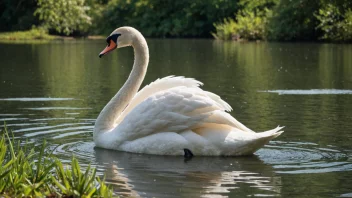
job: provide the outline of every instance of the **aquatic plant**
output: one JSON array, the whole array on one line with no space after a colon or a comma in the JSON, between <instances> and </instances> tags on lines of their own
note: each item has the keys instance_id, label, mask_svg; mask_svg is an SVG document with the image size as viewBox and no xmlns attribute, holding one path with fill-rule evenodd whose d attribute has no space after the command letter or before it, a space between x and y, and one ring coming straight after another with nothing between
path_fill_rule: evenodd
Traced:
<instances>
[{"instance_id":1,"label":"aquatic plant","mask_svg":"<svg viewBox=\"0 0 352 198\"><path fill-rule=\"evenodd\" d=\"M83 174L77 159L73 156L71 165L64 168L63 163L53 156L52 151L47 150L46 142L44 141L38 154L34 151L39 148L27 142L15 141L12 133L11 138L5 124L0 137L0 197L83 197L87 198L92 197L113 197L112 189L96 176L96 170L89 165Z\"/></svg>"}]
</instances>

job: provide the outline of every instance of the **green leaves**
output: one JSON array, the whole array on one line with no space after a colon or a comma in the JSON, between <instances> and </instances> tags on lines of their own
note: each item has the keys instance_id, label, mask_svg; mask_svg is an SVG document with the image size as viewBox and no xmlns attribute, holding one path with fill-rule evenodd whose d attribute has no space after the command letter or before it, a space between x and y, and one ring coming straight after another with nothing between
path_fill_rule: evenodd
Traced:
<instances>
[{"instance_id":1,"label":"green leaves","mask_svg":"<svg viewBox=\"0 0 352 198\"><path fill-rule=\"evenodd\" d=\"M314 15L319 22L319 25L315 28L322 31L322 35L319 39L334 41L352 41L352 11L351 9L352 3L342 0L337 3L328 3L323 5ZM350 4L350 6L347 5Z\"/></svg>"},{"instance_id":2,"label":"green leaves","mask_svg":"<svg viewBox=\"0 0 352 198\"><path fill-rule=\"evenodd\" d=\"M56 167L56 176L51 176L52 181L56 184L57 188L61 191L62 194L67 195L71 195L75 197L112 197L112 192L99 178L95 176L96 174L96 169L92 169L90 165L89 165L84 173L82 172L77 160L73 156L70 170L69 168L64 169L62 164L60 161L56 161L57 166Z\"/></svg>"},{"instance_id":3,"label":"green leaves","mask_svg":"<svg viewBox=\"0 0 352 198\"><path fill-rule=\"evenodd\" d=\"M348 0L333 1L327 0L301 0L297 1L287 0L260 0L256 1L246 0L239 0L240 9L237 13L235 19L225 19L223 22L214 24L217 33L213 33L214 38L226 40L242 38L250 40L262 39L286 41L301 40L316 40L318 39L332 41L352 41L352 1Z\"/></svg>"},{"instance_id":4,"label":"green leaves","mask_svg":"<svg viewBox=\"0 0 352 198\"><path fill-rule=\"evenodd\" d=\"M39 20L43 21L43 26L48 29L52 29L59 33L64 33L62 34L68 35L76 31L83 33L87 32L91 24L91 18L87 14L89 7L84 5L85 1L83 0L37 0L37 8L33 15L39 16Z\"/></svg>"},{"instance_id":5,"label":"green leaves","mask_svg":"<svg viewBox=\"0 0 352 198\"><path fill-rule=\"evenodd\" d=\"M252 40L262 40L266 39L266 28L267 22L266 17L261 17L257 16L254 12L242 12L236 16L237 22L230 18L229 19L225 19L223 23L218 23L214 24L217 32L212 34L216 39L227 40L237 40L241 39Z\"/></svg>"},{"instance_id":6,"label":"green leaves","mask_svg":"<svg viewBox=\"0 0 352 198\"><path fill-rule=\"evenodd\" d=\"M262 40L266 39L267 35L267 31L268 19L271 15L271 10L267 9L267 7L272 7L275 3L276 0L264 0L258 1L240 0L239 5L243 6L241 10L237 13L235 19L230 18L224 19L223 22L214 24L217 33L211 33L216 39L227 40L237 40L241 39L250 40Z\"/></svg>"},{"instance_id":7,"label":"green leaves","mask_svg":"<svg viewBox=\"0 0 352 198\"><path fill-rule=\"evenodd\" d=\"M36 148L28 149L34 145L27 142L22 146L20 141L15 142L13 137L10 137L5 125L0 141L0 196L3 197L43 197L57 195L55 196L78 197L112 197L113 195L111 188L106 186L96 175L96 170L89 165L85 171L82 171L77 159L73 157L71 165L64 169L62 162L56 159L51 152L46 151L46 142L44 141L38 153L33 152Z\"/></svg>"},{"instance_id":8,"label":"green leaves","mask_svg":"<svg viewBox=\"0 0 352 198\"><path fill-rule=\"evenodd\" d=\"M175 1L155 0L132 0L128 1L122 0L111 0L103 11L103 16L98 28L102 30L106 34L110 33L112 29L114 29L120 26L127 25L135 27L142 32L145 36L158 37L210 37L210 32L214 30L213 23L231 15L237 10L237 0L179 0Z\"/></svg>"}]
</instances>

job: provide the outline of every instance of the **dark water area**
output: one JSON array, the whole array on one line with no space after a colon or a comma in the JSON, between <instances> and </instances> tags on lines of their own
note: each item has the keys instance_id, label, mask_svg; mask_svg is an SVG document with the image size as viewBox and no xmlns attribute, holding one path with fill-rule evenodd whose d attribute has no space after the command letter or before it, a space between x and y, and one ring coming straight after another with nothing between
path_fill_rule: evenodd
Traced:
<instances>
[{"instance_id":1,"label":"dark water area","mask_svg":"<svg viewBox=\"0 0 352 198\"><path fill-rule=\"evenodd\" d=\"M149 39L150 63L143 86L159 78L171 75L192 77L203 82L205 90L218 94L235 109L231 113L236 119L255 131L262 131L274 128L278 125L285 126L284 133L252 156L244 157L195 157L187 162L181 157L142 155L95 148L92 135L95 120L102 108L119 89L127 78L133 63L133 52L131 48L119 49L99 60L98 54L105 46L104 40L88 41L80 40L39 44L0 44L0 125L6 122L8 128L12 129L17 139L28 140L39 145L46 139L51 148L57 147L54 153L61 160L68 163L74 154L85 167L89 163L97 167L99 176L106 175L107 182L113 185L116 195L136 197L244 197L248 196L303 197L352 197L352 45L338 44L290 43L239 43L208 40L177 39L169 40Z\"/></svg>"}]
</instances>

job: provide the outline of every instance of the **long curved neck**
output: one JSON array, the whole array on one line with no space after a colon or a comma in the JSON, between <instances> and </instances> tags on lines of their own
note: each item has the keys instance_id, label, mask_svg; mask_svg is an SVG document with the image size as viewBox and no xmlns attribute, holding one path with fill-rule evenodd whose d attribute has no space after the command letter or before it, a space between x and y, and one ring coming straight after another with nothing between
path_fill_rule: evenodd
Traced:
<instances>
[{"instance_id":1,"label":"long curved neck","mask_svg":"<svg viewBox=\"0 0 352 198\"><path fill-rule=\"evenodd\" d=\"M131 44L134 49L134 54L135 58L132 70L127 80L122 87L118 92L109 102L104 108L99 115L96 121L94 130L94 134L102 132L110 131L114 127L114 123L133 97L134 97L141 85L144 79L146 73L149 60L149 52L147 44L144 38L141 34L137 34L133 43Z\"/></svg>"}]
</instances>

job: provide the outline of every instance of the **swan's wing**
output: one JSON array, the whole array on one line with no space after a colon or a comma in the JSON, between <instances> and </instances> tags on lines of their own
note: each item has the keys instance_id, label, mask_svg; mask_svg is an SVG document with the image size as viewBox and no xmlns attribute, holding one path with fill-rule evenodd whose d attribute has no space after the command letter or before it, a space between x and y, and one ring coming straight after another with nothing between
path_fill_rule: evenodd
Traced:
<instances>
[{"instance_id":1,"label":"swan's wing","mask_svg":"<svg viewBox=\"0 0 352 198\"><path fill-rule=\"evenodd\" d=\"M212 124L228 126L237 128L243 131L251 131L227 113L225 111L231 110L231 107L218 96L204 91L197 87L178 86L164 91L160 91L152 95L140 103L128 113L118 126L114 130L114 132L119 133L119 137L123 137L124 141L130 141L153 134L161 132L174 132L179 133L187 130L191 130L207 126Z\"/></svg>"},{"instance_id":2,"label":"swan's wing","mask_svg":"<svg viewBox=\"0 0 352 198\"><path fill-rule=\"evenodd\" d=\"M137 93L123 112L115 122L115 126L116 125L122 121L127 114L139 104L146 99L155 93L176 87L180 86L189 87L198 87L203 84L203 83L192 78L185 78L181 76L168 76L163 78L155 80L155 81L146 86ZM221 97L216 96L219 98Z\"/></svg>"}]
</instances>

